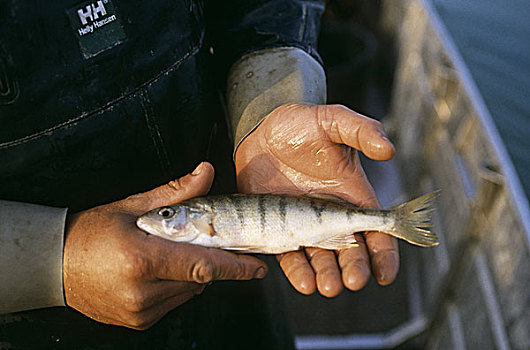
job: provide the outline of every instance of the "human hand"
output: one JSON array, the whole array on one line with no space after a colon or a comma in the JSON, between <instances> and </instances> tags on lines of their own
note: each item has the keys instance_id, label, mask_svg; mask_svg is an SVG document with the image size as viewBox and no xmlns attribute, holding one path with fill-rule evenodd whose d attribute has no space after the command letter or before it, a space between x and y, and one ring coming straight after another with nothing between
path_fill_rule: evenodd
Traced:
<instances>
[{"instance_id":1,"label":"human hand","mask_svg":"<svg viewBox=\"0 0 530 350\"><path fill-rule=\"evenodd\" d=\"M168 312L201 292L207 283L217 280L245 280L264 277L267 267L262 261L250 256L238 255L224 251L168 241L148 234L136 228L135 221L138 216L146 211L208 193L214 174L213 167L208 163L202 163L193 173L145 193L134 195L120 201L98 207L73 215L68 222L65 241L63 274L66 303L86 315L100 322L123 326L140 330L149 328Z\"/></svg>"},{"instance_id":2,"label":"human hand","mask_svg":"<svg viewBox=\"0 0 530 350\"><path fill-rule=\"evenodd\" d=\"M379 208L380 204L361 166L356 149L375 160L390 160L394 154L393 145L386 137L381 124L377 121L363 116L339 105L308 105L290 104L278 107L240 144L235 156L238 189L244 193L306 193L317 192L337 195L361 207ZM291 252L278 256L281 267L294 288L304 294L312 294L317 288L321 294L330 297L338 295L344 286L351 290L359 290L364 287L370 276L370 260L373 273L379 284L387 285L393 282L399 269L399 258L396 238L379 232L356 234L359 246L337 252L315 248L308 248L303 251Z\"/></svg>"}]
</instances>

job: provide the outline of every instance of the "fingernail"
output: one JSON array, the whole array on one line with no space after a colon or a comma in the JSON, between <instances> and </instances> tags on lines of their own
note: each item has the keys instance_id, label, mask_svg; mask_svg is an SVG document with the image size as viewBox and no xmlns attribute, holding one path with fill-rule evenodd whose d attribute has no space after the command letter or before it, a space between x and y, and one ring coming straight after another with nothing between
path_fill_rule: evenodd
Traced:
<instances>
[{"instance_id":1,"label":"fingernail","mask_svg":"<svg viewBox=\"0 0 530 350\"><path fill-rule=\"evenodd\" d=\"M381 138L385 141L389 143L393 143L392 142L386 135L381 135Z\"/></svg>"},{"instance_id":2,"label":"fingernail","mask_svg":"<svg viewBox=\"0 0 530 350\"><path fill-rule=\"evenodd\" d=\"M264 278L267 272L264 267L259 267L261 268L258 268L254 275L254 278L260 279Z\"/></svg>"},{"instance_id":3,"label":"fingernail","mask_svg":"<svg viewBox=\"0 0 530 350\"><path fill-rule=\"evenodd\" d=\"M201 162L195 169L191 174L195 176L200 174L203 168L203 162Z\"/></svg>"}]
</instances>

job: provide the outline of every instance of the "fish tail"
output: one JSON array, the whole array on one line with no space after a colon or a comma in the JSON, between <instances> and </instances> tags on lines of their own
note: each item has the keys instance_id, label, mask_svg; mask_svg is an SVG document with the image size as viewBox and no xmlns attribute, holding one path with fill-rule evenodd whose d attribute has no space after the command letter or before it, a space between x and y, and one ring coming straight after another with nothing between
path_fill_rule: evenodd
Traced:
<instances>
[{"instance_id":1,"label":"fish tail","mask_svg":"<svg viewBox=\"0 0 530 350\"><path fill-rule=\"evenodd\" d=\"M395 214L396 220L393 235L403 239L412 244L427 247L439 245L438 237L432 232L426 229L433 226L431 221L434 210L432 207L436 198L438 197L440 190L437 190L419 197L408 202L396 206L391 209Z\"/></svg>"}]
</instances>

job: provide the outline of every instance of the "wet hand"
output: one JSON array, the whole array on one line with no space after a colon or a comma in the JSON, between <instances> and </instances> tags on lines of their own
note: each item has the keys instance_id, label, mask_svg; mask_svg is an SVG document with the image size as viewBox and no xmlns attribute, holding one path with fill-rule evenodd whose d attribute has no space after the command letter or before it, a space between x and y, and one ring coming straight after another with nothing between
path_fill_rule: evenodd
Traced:
<instances>
[{"instance_id":1,"label":"wet hand","mask_svg":"<svg viewBox=\"0 0 530 350\"><path fill-rule=\"evenodd\" d=\"M135 221L137 216L151 209L170 204L207 193L212 183L214 172L211 164L203 163L192 173L148 192L132 196L120 201L94 208L71 216L68 221L65 241L63 274L66 303L86 315L98 321L140 330L149 328L168 312L201 292L207 283L217 280L247 280L265 275L266 267L261 261L250 256L238 255L224 251L168 241L145 233L136 228Z\"/></svg>"},{"instance_id":2,"label":"wet hand","mask_svg":"<svg viewBox=\"0 0 530 350\"><path fill-rule=\"evenodd\" d=\"M394 154L393 145L386 137L381 124L377 121L366 117L339 105L305 105L291 104L278 107L240 144L235 157L238 187L242 193L327 193L337 195L361 207L376 208L381 206L360 164L356 149L375 160L390 160ZM398 246L395 238L379 232L358 233L359 246L341 251L331 251L314 248L283 254L278 257L281 267L294 288L304 294L312 294L317 288L322 295L329 297L337 296L345 285L350 290L359 290L365 286L372 272L380 285L393 283L399 268Z\"/></svg>"}]
</instances>

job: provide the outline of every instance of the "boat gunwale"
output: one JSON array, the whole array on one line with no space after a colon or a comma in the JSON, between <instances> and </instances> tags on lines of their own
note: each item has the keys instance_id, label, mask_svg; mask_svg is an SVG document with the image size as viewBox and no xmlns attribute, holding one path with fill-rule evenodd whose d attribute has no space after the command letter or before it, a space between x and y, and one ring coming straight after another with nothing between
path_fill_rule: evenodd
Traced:
<instances>
[{"instance_id":1,"label":"boat gunwale","mask_svg":"<svg viewBox=\"0 0 530 350\"><path fill-rule=\"evenodd\" d=\"M494 122L492 117L476 84L468 68L455 43L434 6L429 0L418 0L426 11L427 15L431 22L432 30L438 35L439 39L461 80L462 87L469 96L469 100L476 112L477 118L483 128L486 137L492 140L490 144L495 155L498 161L501 172L505 178L504 182L511 198L526 237L527 246L530 250L530 210L529 203L514 165Z\"/></svg>"}]
</instances>

